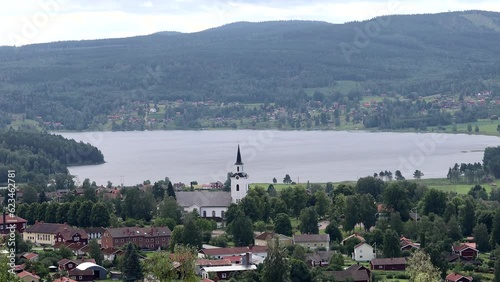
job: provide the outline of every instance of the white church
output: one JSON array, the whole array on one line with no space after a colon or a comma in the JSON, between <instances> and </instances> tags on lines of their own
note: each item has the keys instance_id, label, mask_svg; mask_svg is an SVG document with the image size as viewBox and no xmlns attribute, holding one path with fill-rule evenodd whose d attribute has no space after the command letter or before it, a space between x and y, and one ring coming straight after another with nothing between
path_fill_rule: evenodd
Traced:
<instances>
[{"instance_id":1,"label":"white church","mask_svg":"<svg viewBox=\"0 0 500 282\"><path fill-rule=\"evenodd\" d=\"M222 222L226 211L232 203L239 203L247 194L249 187L249 175L244 171L244 167L241 156L240 147L238 146L234 172L231 172L230 178L231 182L231 192L219 191L212 192L210 191L205 191L183 192L185 191L176 192L177 203L187 212L191 212L196 209L201 217L212 219L218 222Z\"/></svg>"}]
</instances>

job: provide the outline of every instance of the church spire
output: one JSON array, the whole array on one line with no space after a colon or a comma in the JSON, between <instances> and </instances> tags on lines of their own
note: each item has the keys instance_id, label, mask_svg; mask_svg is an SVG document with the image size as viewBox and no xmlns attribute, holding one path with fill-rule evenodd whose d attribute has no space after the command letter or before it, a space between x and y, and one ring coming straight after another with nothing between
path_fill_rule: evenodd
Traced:
<instances>
[{"instance_id":1,"label":"church spire","mask_svg":"<svg viewBox=\"0 0 500 282\"><path fill-rule=\"evenodd\" d=\"M238 144L237 157L235 165L243 165L241 157L240 148L240 147Z\"/></svg>"}]
</instances>

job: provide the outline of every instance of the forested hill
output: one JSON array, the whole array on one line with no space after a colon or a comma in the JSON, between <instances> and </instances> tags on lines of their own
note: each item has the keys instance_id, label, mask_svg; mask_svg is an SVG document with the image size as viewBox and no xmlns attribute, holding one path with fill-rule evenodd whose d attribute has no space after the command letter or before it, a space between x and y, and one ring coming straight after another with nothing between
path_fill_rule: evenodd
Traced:
<instances>
[{"instance_id":1,"label":"forested hill","mask_svg":"<svg viewBox=\"0 0 500 282\"><path fill-rule=\"evenodd\" d=\"M15 131L11 130L0 132L0 183L7 182L7 170L14 170L16 175L15 181L21 182L33 181L42 176L45 180L39 183L46 183L46 177L51 174L68 174L67 167L71 165L82 165L99 164L104 162L104 158L100 150L89 144L66 139L63 136L46 133Z\"/></svg>"},{"instance_id":2,"label":"forested hill","mask_svg":"<svg viewBox=\"0 0 500 282\"><path fill-rule=\"evenodd\" d=\"M137 108L139 103L177 100L256 103L273 103L277 106L294 107L310 90L325 89L323 95L346 95L352 92L375 95L390 94L427 96L439 93L472 94L478 91L500 89L500 13L475 11L436 14L393 16L374 19L370 21L335 24L320 22L290 21L254 23L235 23L197 33L184 34L167 32L133 38L62 42L31 45L18 48L0 47L0 108L3 112L0 122L7 124L19 114L25 114L22 118L54 123L62 122L66 129L88 129L106 123L108 115Z\"/></svg>"}]
</instances>

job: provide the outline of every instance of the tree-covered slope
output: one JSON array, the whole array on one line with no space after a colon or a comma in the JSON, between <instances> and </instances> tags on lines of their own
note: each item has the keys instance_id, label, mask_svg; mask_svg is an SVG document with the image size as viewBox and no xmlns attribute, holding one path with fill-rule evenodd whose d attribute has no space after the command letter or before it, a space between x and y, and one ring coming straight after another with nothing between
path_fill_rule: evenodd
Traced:
<instances>
[{"instance_id":1,"label":"tree-covered slope","mask_svg":"<svg viewBox=\"0 0 500 282\"><path fill-rule=\"evenodd\" d=\"M356 91L368 91L374 95L396 93L405 96L413 92L421 96L452 92L467 94L486 89L498 89L500 72L500 13L476 11L425 15L393 16L374 19L370 21L335 24L320 22L288 21L255 23L235 23L197 33L161 33L133 38L61 42L31 45L18 48L0 47L0 109L9 114L25 113L28 120L38 117L51 122L64 122L66 129L85 129L106 122L107 115L117 111L138 107L133 102L185 100L190 101L242 102L249 103L275 102L277 106L286 106L289 102L303 96L303 90L314 88L332 88L345 81L358 82ZM0 122L8 123L9 118L4 117Z\"/></svg>"}]
</instances>

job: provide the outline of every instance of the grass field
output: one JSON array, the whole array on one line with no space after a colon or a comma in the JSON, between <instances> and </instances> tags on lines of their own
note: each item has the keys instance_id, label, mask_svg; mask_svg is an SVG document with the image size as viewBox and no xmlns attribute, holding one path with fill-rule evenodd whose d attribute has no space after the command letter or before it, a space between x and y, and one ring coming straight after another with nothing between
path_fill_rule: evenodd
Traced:
<instances>
[{"instance_id":1,"label":"grass field","mask_svg":"<svg viewBox=\"0 0 500 282\"><path fill-rule=\"evenodd\" d=\"M427 179L413 180L415 179L408 180L426 185L429 188L440 190L446 192L455 192L459 194L467 194L471 187L472 187L476 184L457 184L451 183L448 179L442 178L434 178L432 179ZM278 192L288 187L292 187L300 185L304 187L307 183L302 183L294 185L278 183L273 185ZM250 188L253 188L257 186L263 187L265 190L271 183L254 183L250 185ZM333 183L334 187L338 186L340 184L354 185L357 183L354 181L345 181L343 182L337 182ZM484 187L489 194L492 187L495 187L495 185L483 183L479 185ZM497 180L493 183L498 186L500 185L500 181ZM325 183L321 183L319 184L325 185Z\"/></svg>"}]
</instances>

